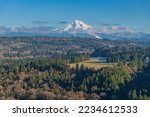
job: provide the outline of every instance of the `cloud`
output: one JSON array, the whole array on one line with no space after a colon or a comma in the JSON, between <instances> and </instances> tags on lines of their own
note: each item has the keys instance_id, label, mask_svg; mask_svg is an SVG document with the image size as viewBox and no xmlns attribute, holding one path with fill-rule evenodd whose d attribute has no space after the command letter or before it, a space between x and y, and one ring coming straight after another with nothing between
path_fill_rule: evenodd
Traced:
<instances>
[{"instance_id":1,"label":"cloud","mask_svg":"<svg viewBox=\"0 0 150 117\"><path fill-rule=\"evenodd\" d=\"M105 27L106 25L106 27L113 26L121 26L121 24L113 23L103 23L100 25Z\"/></svg>"},{"instance_id":2,"label":"cloud","mask_svg":"<svg viewBox=\"0 0 150 117\"><path fill-rule=\"evenodd\" d=\"M110 26L110 24L106 23L102 23L101 26Z\"/></svg>"},{"instance_id":3,"label":"cloud","mask_svg":"<svg viewBox=\"0 0 150 117\"><path fill-rule=\"evenodd\" d=\"M116 26L121 26L121 24L117 23L119 24L116 23L115 25L115 23L111 25Z\"/></svg>"},{"instance_id":4,"label":"cloud","mask_svg":"<svg viewBox=\"0 0 150 117\"><path fill-rule=\"evenodd\" d=\"M43 27L35 27L29 28L26 30L33 32L46 32L53 31L57 28L50 26L46 26L48 27L41 26Z\"/></svg>"},{"instance_id":5,"label":"cloud","mask_svg":"<svg viewBox=\"0 0 150 117\"><path fill-rule=\"evenodd\" d=\"M30 23L32 24L41 25L48 24L48 22L47 21L35 20Z\"/></svg>"},{"instance_id":6,"label":"cloud","mask_svg":"<svg viewBox=\"0 0 150 117\"><path fill-rule=\"evenodd\" d=\"M62 21L58 22L58 24L67 24L69 22L65 21Z\"/></svg>"},{"instance_id":7,"label":"cloud","mask_svg":"<svg viewBox=\"0 0 150 117\"><path fill-rule=\"evenodd\" d=\"M31 28L27 27L22 27L24 26L20 27L10 27L0 26L0 32L36 32L43 33L41 32L46 33L54 32L58 29L56 27L50 26L44 26L30 27Z\"/></svg>"},{"instance_id":8,"label":"cloud","mask_svg":"<svg viewBox=\"0 0 150 117\"><path fill-rule=\"evenodd\" d=\"M102 27L100 30L100 32L107 33L112 33L125 32L135 32L135 30L131 28L126 26L112 25L113 26Z\"/></svg>"},{"instance_id":9,"label":"cloud","mask_svg":"<svg viewBox=\"0 0 150 117\"><path fill-rule=\"evenodd\" d=\"M0 32L10 31L10 27L0 26Z\"/></svg>"}]
</instances>

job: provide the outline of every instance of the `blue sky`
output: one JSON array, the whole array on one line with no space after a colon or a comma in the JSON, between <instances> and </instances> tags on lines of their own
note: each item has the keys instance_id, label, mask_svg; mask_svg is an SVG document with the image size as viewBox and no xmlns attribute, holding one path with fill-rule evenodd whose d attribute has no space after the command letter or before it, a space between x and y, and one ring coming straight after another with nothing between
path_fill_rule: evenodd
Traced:
<instances>
[{"instance_id":1,"label":"blue sky","mask_svg":"<svg viewBox=\"0 0 150 117\"><path fill-rule=\"evenodd\" d=\"M30 27L38 25L58 26L61 24L65 24L66 22L70 22L75 19L79 19L84 21L89 24L90 24L95 27L98 28L103 24L120 24L124 26L128 26L140 31L141 30L145 31L146 32L150 32L150 0L0 0L0 26L23 26Z\"/></svg>"}]
</instances>

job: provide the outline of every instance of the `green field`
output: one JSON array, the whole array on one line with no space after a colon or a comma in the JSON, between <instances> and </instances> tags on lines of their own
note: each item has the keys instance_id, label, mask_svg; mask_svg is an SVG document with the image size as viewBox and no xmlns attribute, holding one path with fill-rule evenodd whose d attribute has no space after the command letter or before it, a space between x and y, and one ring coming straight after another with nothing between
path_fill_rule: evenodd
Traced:
<instances>
[{"instance_id":1,"label":"green field","mask_svg":"<svg viewBox=\"0 0 150 117\"><path fill-rule=\"evenodd\" d=\"M105 58L100 57L102 58L98 57L96 58L91 58L88 60L76 63L69 64L71 68L77 67L76 66L77 63L79 66L84 65L86 67L90 68L99 69L103 67L112 67L113 63L106 63L106 62Z\"/></svg>"}]
</instances>

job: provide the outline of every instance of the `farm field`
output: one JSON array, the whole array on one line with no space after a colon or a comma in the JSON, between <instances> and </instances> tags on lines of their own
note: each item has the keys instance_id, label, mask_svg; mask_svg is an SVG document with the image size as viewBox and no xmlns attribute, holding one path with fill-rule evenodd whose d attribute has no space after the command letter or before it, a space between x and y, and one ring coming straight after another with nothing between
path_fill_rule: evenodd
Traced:
<instances>
[{"instance_id":1,"label":"farm field","mask_svg":"<svg viewBox=\"0 0 150 117\"><path fill-rule=\"evenodd\" d=\"M79 66L83 65L88 68L101 69L99 68L106 67L112 67L113 65L113 63L109 63L103 62L106 60L104 58L100 58L100 60L98 56L97 58L91 58L88 60L76 63L72 63L68 65L72 68L76 67L76 64L80 65Z\"/></svg>"}]
</instances>

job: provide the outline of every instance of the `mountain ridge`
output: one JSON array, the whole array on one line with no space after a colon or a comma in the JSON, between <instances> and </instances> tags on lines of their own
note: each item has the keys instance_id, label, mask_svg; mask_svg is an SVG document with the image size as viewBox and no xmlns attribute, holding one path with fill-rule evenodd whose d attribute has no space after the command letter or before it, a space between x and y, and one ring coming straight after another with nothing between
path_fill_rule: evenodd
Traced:
<instances>
[{"instance_id":1,"label":"mountain ridge","mask_svg":"<svg viewBox=\"0 0 150 117\"><path fill-rule=\"evenodd\" d=\"M112 40L123 39L140 39L144 40L146 39L150 39L150 35L149 33L141 32L136 31L126 26L119 25L117 26L112 26L100 27L100 29L97 29L86 23L80 20L75 20L73 21L62 28L57 28L50 26L30 27L32 28L22 27L10 27L0 26L0 36L41 36L45 36L68 37L76 37L91 38L95 38L102 39L107 38Z\"/></svg>"}]
</instances>

